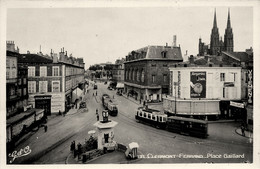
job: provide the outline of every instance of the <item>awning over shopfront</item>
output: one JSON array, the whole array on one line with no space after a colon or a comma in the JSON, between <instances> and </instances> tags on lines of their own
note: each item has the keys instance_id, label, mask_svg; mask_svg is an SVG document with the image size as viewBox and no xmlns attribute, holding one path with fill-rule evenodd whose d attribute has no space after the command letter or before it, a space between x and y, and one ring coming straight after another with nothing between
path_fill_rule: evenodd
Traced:
<instances>
[{"instance_id":1,"label":"awning over shopfront","mask_svg":"<svg viewBox=\"0 0 260 169\"><path fill-rule=\"evenodd\" d=\"M117 83L116 89L117 88L124 88L124 84L122 83Z\"/></svg>"},{"instance_id":2,"label":"awning over shopfront","mask_svg":"<svg viewBox=\"0 0 260 169\"><path fill-rule=\"evenodd\" d=\"M80 88L76 88L72 93L72 102L75 102L75 100L80 98L83 94L83 92Z\"/></svg>"}]
</instances>

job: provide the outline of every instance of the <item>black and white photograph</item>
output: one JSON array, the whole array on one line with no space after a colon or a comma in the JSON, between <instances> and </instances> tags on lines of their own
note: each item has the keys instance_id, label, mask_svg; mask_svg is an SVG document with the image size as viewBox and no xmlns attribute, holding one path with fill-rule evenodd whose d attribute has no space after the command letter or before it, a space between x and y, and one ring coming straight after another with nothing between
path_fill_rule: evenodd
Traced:
<instances>
[{"instance_id":1,"label":"black and white photograph","mask_svg":"<svg viewBox=\"0 0 260 169\"><path fill-rule=\"evenodd\" d=\"M45 167L51 165L50 168L63 167L112 167L163 167L152 164L164 164L168 168L172 168L176 165L189 168L192 163L197 167L218 167L259 168L259 121L257 95L257 65L259 58L259 1L193 1L112 1L67 1L63 0L43 1L14 1L0 0L1 80L1 122L1 168L30 167Z\"/></svg>"}]
</instances>

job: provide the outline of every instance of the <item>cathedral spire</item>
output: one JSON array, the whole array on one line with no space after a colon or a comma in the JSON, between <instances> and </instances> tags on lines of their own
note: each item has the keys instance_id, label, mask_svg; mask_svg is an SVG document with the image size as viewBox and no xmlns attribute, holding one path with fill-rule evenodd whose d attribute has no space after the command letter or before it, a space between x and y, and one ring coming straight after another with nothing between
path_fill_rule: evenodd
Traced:
<instances>
[{"instance_id":1,"label":"cathedral spire","mask_svg":"<svg viewBox=\"0 0 260 169\"><path fill-rule=\"evenodd\" d=\"M230 9L228 9L228 15L227 28L231 28L230 17Z\"/></svg>"},{"instance_id":2,"label":"cathedral spire","mask_svg":"<svg viewBox=\"0 0 260 169\"><path fill-rule=\"evenodd\" d=\"M217 28L216 13L216 7L215 10L214 15L213 28Z\"/></svg>"}]
</instances>

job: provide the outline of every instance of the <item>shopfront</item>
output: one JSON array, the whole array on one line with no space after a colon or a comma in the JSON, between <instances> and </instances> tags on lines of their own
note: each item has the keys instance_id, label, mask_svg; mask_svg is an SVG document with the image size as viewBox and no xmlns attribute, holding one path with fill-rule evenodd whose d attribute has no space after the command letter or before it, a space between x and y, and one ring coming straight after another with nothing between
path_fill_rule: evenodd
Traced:
<instances>
[{"instance_id":1,"label":"shopfront","mask_svg":"<svg viewBox=\"0 0 260 169\"><path fill-rule=\"evenodd\" d=\"M51 115L51 95L37 95L39 96L34 96L35 100L35 108L38 109L44 109L44 116L48 116Z\"/></svg>"}]
</instances>

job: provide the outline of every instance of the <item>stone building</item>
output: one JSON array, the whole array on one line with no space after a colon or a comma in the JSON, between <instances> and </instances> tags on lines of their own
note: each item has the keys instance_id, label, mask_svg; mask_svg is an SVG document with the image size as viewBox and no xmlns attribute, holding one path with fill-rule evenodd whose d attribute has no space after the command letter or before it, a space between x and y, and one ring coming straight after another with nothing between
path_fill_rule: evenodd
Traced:
<instances>
[{"instance_id":1,"label":"stone building","mask_svg":"<svg viewBox=\"0 0 260 169\"><path fill-rule=\"evenodd\" d=\"M162 101L162 94L168 94L169 82L169 72L168 68L170 64L183 61L180 45L178 48L175 43L173 46L168 46L166 43L166 46L148 46L131 52L126 56L126 60L124 64L125 66L125 73L124 75L125 79L124 84L124 92L127 96L135 98L136 100L145 101L155 102Z\"/></svg>"},{"instance_id":2,"label":"stone building","mask_svg":"<svg viewBox=\"0 0 260 169\"><path fill-rule=\"evenodd\" d=\"M79 87L84 90L84 66L83 59L77 59L71 56L69 57L67 56L67 52L65 53L63 48L60 53L60 57L58 58L57 54L51 52L51 56L39 54L32 54L28 52L18 57L18 64L28 67L28 90L29 96L28 103L32 105L35 108L45 109L45 115L51 115L51 113L65 112L68 111L69 105L73 103L72 101L73 91Z\"/></svg>"}]
</instances>

